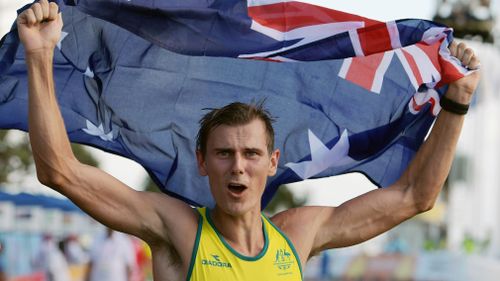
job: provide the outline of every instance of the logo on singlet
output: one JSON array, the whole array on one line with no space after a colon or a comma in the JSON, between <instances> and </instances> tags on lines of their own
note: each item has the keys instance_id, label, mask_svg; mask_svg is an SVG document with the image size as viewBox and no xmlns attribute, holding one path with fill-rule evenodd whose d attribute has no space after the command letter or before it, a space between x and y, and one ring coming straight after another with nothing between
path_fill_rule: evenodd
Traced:
<instances>
[{"instance_id":1,"label":"logo on singlet","mask_svg":"<svg viewBox=\"0 0 500 281\"><path fill-rule=\"evenodd\" d=\"M217 255L212 254L212 259L202 259L202 265L206 266L219 267L228 268L232 268L231 264L228 262L221 261L220 257Z\"/></svg>"},{"instance_id":2,"label":"logo on singlet","mask_svg":"<svg viewBox=\"0 0 500 281\"><path fill-rule=\"evenodd\" d=\"M289 252L285 249L278 249L276 252L275 260L274 265L281 270L285 271L286 270L290 269L290 268L293 263L290 252Z\"/></svg>"}]
</instances>

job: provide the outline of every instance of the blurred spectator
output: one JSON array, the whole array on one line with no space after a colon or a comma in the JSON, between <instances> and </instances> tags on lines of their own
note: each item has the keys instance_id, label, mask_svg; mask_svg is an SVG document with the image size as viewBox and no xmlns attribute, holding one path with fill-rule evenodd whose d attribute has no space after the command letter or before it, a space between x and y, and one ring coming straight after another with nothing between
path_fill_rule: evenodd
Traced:
<instances>
[{"instance_id":1,"label":"blurred spectator","mask_svg":"<svg viewBox=\"0 0 500 281\"><path fill-rule=\"evenodd\" d=\"M7 278L5 269L3 265L3 259L0 259L0 281L7 281ZM3 255L4 249L4 245L3 241L0 241L0 257L4 256Z\"/></svg>"},{"instance_id":2,"label":"blurred spectator","mask_svg":"<svg viewBox=\"0 0 500 281\"><path fill-rule=\"evenodd\" d=\"M135 237L130 237L133 245L135 256L135 260L136 264L135 269L132 274L131 281L144 281L146 278L147 271L151 265L150 260L151 255L150 254L149 248L145 242Z\"/></svg>"},{"instance_id":3,"label":"blurred spectator","mask_svg":"<svg viewBox=\"0 0 500 281\"><path fill-rule=\"evenodd\" d=\"M85 264L87 263L89 259L87 254L82 247L76 235L70 235L65 239L64 244L64 253L67 259L69 264L74 264L78 265Z\"/></svg>"},{"instance_id":4,"label":"blurred spectator","mask_svg":"<svg viewBox=\"0 0 500 281\"><path fill-rule=\"evenodd\" d=\"M90 261L86 281L131 281L131 276L135 266L135 257L133 245L129 237L124 234L114 231L108 228L105 237L96 240L90 254Z\"/></svg>"},{"instance_id":5,"label":"blurred spectator","mask_svg":"<svg viewBox=\"0 0 500 281\"><path fill-rule=\"evenodd\" d=\"M329 254L328 251L325 251L321 253L320 273L319 280L325 281L327 280L331 280L331 274L330 270L331 266L331 259Z\"/></svg>"},{"instance_id":6,"label":"blurred spectator","mask_svg":"<svg viewBox=\"0 0 500 281\"><path fill-rule=\"evenodd\" d=\"M50 235L44 235L42 244L39 252L36 258L35 262L35 266L43 271L45 275L45 280L50 281L71 281L68 264L62 251L56 244L52 236Z\"/></svg>"}]
</instances>

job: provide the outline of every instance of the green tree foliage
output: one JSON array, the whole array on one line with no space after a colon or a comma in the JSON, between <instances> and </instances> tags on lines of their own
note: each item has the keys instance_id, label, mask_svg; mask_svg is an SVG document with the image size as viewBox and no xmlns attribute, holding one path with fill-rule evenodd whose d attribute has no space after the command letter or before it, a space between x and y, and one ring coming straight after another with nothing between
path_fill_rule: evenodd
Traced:
<instances>
[{"instance_id":1,"label":"green tree foliage","mask_svg":"<svg viewBox=\"0 0 500 281\"><path fill-rule=\"evenodd\" d=\"M30 145L28 135L10 130L0 130L0 186L7 183L13 183L11 178L9 175L15 173L21 178L25 175L32 175L34 172L34 164ZM98 167L99 163L82 145L72 144L72 148L77 158L83 163ZM15 134L15 141L9 139L10 134Z\"/></svg>"},{"instance_id":2,"label":"green tree foliage","mask_svg":"<svg viewBox=\"0 0 500 281\"><path fill-rule=\"evenodd\" d=\"M299 198L293 194L287 186L282 185L278 189L277 193L265 209L266 214L271 215L283 210L303 206L307 202L307 198Z\"/></svg>"},{"instance_id":3,"label":"green tree foliage","mask_svg":"<svg viewBox=\"0 0 500 281\"><path fill-rule=\"evenodd\" d=\"M149 176L144 180L143 186L145 187L145 191L154 192L161 192L161 191L157 185L153 182Z\"/></svg>"},{"instance_id":4,"label":"green tree foliage","mask_svg":"<svg viewBox=\"0 0 500 281\"><path fill-rule=\"evenodd\" d=\"M436 15L434 16L433 21L452 27L455 38L473 39L474 40L480 39L484 42L490 43L494 43L495 15L490 0L470 1L471 0L454 1L440 0L437 7Z\"/></svg>"},{"instance_id":5,"label":"green tree foliage","mask_svg":"<svg viewBox=\"0 0 500 281\"><path fill-rule=\"evenodd\" d=\"M87 148L83 145L72 143L71 146L74 153L76 157L80 162L91 166L98 167L100 166L100 164L96 158L89 152Z\"/></svg>"},{"instance_id":6,"label":"green tree foliage","mask_svg":"<svg viewBox=\"0 0 500 281\"><path fill-rule=\"evenodd\" d=\"M31 165L33 161L32 159L30 147L26 137L22 138L22 141L18 142L7 141L7 136L10 131L1 130L0 133L0 184L9 182L9 175L15 171L21 173L25 174L29 172Z\"/></svg>"}]
</instances>

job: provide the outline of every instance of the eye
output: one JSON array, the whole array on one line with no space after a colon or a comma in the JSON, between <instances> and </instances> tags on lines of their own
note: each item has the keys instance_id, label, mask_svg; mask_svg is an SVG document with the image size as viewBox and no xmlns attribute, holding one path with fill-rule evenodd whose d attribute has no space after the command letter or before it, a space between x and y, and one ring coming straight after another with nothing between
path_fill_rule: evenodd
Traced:
<instances>
[{"instance_id":1,"label":"eye","mask_svg":"<svg viewBox=\"0 0 500 281\"><path fill-rule=\"evenodd\" d=\"M259 155L258 152L250 150L251 151L246 151L245 153L246 157L252 158L257 156Z\"/></svg>"},{"instance_id":2,"label":"eye","mask_svg":"<svg viewBox=\"0 0 500 281\"><path fill-rule=\"evenodd\" d=\"M217 151L216 155L220 157L229 157L230 153L229 151L221 150L219 151Z\"/></svg>"}]
</instances>

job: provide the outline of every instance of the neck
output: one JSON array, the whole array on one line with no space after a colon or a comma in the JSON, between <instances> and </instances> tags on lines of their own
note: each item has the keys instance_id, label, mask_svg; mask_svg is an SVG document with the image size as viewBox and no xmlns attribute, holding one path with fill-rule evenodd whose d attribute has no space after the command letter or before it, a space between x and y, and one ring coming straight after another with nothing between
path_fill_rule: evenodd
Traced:
<instances>
[{"instance_id":1,"label":"neck","mask_svg":"<svg viewBox=\"0 0 500 281\"><path fill-rule=\"evenodd\" d=\"M240 216L234 216L226 213L216 206L212 212L210 213L212 221L219 232L230 246L242 255L253 257L258 255L263 249L265 242L263 230L263 225L260 210L256 209L248 212Z\"/></svg>"}]
</instances>

